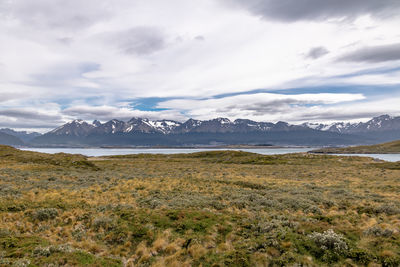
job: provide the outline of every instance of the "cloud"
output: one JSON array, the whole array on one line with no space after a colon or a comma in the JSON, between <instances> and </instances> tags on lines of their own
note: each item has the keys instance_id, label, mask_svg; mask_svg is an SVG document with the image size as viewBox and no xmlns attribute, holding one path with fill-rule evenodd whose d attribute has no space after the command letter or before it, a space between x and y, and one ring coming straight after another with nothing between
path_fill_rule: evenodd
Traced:
<instances>
[{"instance_id":1,"label":"cloud","mask_svg":"<svg viewBox=\"0 0 400 267\"><path fill-rule=\"evenodd\" d=\"M194 39L197 41L205 41L205 37L200 35L196 36Z\"/></svg>"},{"instance_id":2,"label":"cloud","mask_svg":"<svg viewBox=\"0 0 400 267\"><path fill-rule=\"evenodd\" d=\"M373 117L385 114L389 114L393 116L399 116L400 112L398 108L398 104L400 101L400 97L396 96L389 100L378 100L372 99L356 103L347 103L339 105L334 105L329 107L319 106L311 107L307 109L305 108L296 110L296 113L291 112L287 115L290 117L296 118L296 120L303 122L311 121L312 122L318 122L355 121L365 121L370 119Z\"/></svg>"},{"instance_id":3,"label":"cloud","mask_svg":"<svg viewBox=\"0 0 400 267\"><path fill-rule=\"evenodd\" d=\"M163 49L166 45L166 37L164 33L161 29L157 27L143 26L138 26L126 30L103 34L108 42L112 44L115 44L122 53L129 54L144 55L151 54L159 50Z\"/></svg>"},{"instance_id":4,"label":"cloud","mask_svg":"<svg viewBox=\"0 0 400 267\"><path fill-rule=\"evenodd\" d=\"M56 127L65 122L67 118L58 113L58 109L51 108L49 109L42 109L38 111L38 109L26 108L11 108L7 109L0 109L0 128L6 127L15 128L41 128L48 129Z\"/></svg>"},{"instance_id":5,"label":"cloud","mask_svg":"<svg viewBox=\"0 0 400 267\"><path fill-rule=\"evenodd\" d=\"M97 87L93 82L90 86L89 83L91 82L84 78L84 74L87 73L99 70L101 66L99 64L92 62L77 62L79 63L71 62L62 62L64 63L55 64L48 69L42 72L33 74L31 76L32 80L31 85L51 87L49 86L57 86L58 88L72 86L79 86L79 84L85 84L85 87Z\"/></svg>"},{"instance_id":6,"label":"cloud","mask_svg":"<svg viewBox=\"0 0 400 267\"><path fill-rule=\"evenodd\" d=\"M358 16L367 14L373 16L384 18L385 17L396 15L400 9L400 2L396 0L323 0L263 0L224 0L227 2L247 9L251 12L266 19L287 22L292 22L302 20L315 21L333 18L344 19L342 18L352 19Z\"/></svg>"},{"instance_id":7,"label":"cloud","mask_svg":"<svg viewBox=\"0 0 400 267\"><path fill-rule=\"evenodd\" d=\"M13 108L15 109L0 110L0 116L5 116L17 118L24 119L46 120L60 120L62 116L57 115L53 115L39 112L29 109L21 109Z\"/></svg>"},{"instance_id":8,"label":"cloud","mask_svg":"<svg viewBox=\"0 0 400 267\"><path fill-rule=\"evenodd\" d=\"M128 120L134 117L140 117L152 119L173 119L179 121L186 119L182 114L177 111L145 111L137 110L126 107L119 107L103 105L104 106L97 106L82 105L63 109L62 114L72 117L88 120L92 120L97 119L103 121L112 120L110 119Z\"/></svg>"},{"instance_id":9,"label":"cloud","mask_svg":"<svg viewBox=\"0 0 400 267\"><path fill-rule=\"evenodd\" d=\"M364 121L368 120L372 117L384 114L390 114L394 116L400 115L400 111L397 104L400 103L400 95L394 95L390 100L386 99L367 98L362 94L328 94L308 94L292 95L270 94L241 95L217 99L197 100L190 100L186 99L176 100L172 100L159 103L159 107L174 109L184 111L187 116L199 119L210 119L209 113L214 117L227 117L231 119L242 118L268 122L286 121L294 124L306 122L324 122L326 123L338 121Z\"/></svg>"},{"instance_id":10,"label":"cloud","mask_svg":"<svg viewBox=\"0 0 400 267\"><path fill-rule=\"evenodd\" d=\"M391 61L400 60L400 42L395 44L384 45L376 46L364 47L357 50L351 52L339 58L339 61L356 62L366 62L375 63Z\"/></svg>"},{"instance_id":11,"label":"cloud","mask_svg":"<svg viewBox=\"0 0 400 267\"><path fill-rule=\"evenodd\" d=\"M2 1L4 2L0 7L0 15L2 14L21 22L29 27L34 27L63 30L81 30L109 17L111 8L107 1L101 0L87 0L83 1L77 0L70 0L66 1L60 0L37 0L33 1L19 0L15 0L11 1Z\"/></svg>"},{"instance_id":12,"label":"cloud","mask_svg":"<svg viewBox=\"0 0 400 267\"><path fill-rule=\"evenodd\" d=\"M400 1L377 0L280 0L218 0L197 1L195 9L190 1L182 0L163 1L159 0L138 1L134 0L34 0L0 0L0 52L0 87L0 111L24 108L62 118L36 119L9 113L1 116L0 122L6 122L10 125L55 125L74 118L109 120L113 118L128 119L133 116L182 120L190 116L207 119L217 116L255 117L261 120L286 119L295 120L314 108L318 113L345 102L333 102L333 96L318 96L318 100L308 96L303 99L293 95L301 93L294 88L291 96L260 95L249 97L215 99L222 96L254 92L283 91L287 88L313 87L377 85L372 91L388 101L393 97L391 93L382 93L379 86L386 84L399 84L398 71L369 73L368 69L392 69L398 67L398 62L390 61L367 60L360 62L333 60L361 44L400 43L398 31L399 17L391 16L399 11ZM177 100L179 102L161 102L168 110L161 111L156 108L146 111L142 101L151 98ZM52 102L59 106L44 110ZM177 105L183 98L187 99L184 106ZM331 23L345 20L350 23ZM333 88L324 92L336 93ZM129 98L130 104L122 105Z\"/></svg>"},{"instance_id":13,"label":"cloud","mask_svg":"<svg viewBox=\"0 0 400 267\"><path fill-rule=\"evenodd\" d=\"M170 100L161 102L156 106L159 108L164 108L181 111L188 116L200 119L208 119L212 113L214 117L228 117L232 119L241 118L250 118L258 120L267 120L272 117L277 120L282 120L278 117L284 117L289 113L299 110L308 109L313 106L318 105L328 105L360 100L366 99L362 94L333 94L329 93L313 94L305 94L289 95L265 93L256 93L258 94L238 95L215 99L198 100L190 99Z\"/></svg>"},{"instance_id":14,"label":"cloud","mask_svg":"<svg viewBox=\"0 0 400 267\"><path fill-rule=\"evenodd\" d=\"M329 53L329 52L325 47L319 46L321 47L315 47L310 49L308 53L306 54L306 58L315 59L317 59L324 56L325 55Z\"/></svg>"},{"instance_id":15,"label":"cloud","mask_svg":"<svg viewBox=\"0 0 400 267\"><path fill-rule=\"evenodd\" d=\"M0 103L10 101L8 100L13 100L18 99L22 97L23 97L23 95L22 93L14 92L4 92L0 91Z\"/></svg>"}]
</instances>

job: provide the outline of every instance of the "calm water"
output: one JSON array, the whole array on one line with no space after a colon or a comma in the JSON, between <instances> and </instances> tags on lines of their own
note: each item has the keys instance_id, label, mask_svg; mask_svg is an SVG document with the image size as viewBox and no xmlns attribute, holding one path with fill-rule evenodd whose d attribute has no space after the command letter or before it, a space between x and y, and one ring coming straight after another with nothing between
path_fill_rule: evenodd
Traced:
<instances>
[{"instance_id":1,"label":"calm water","mask_svg":"<svg viewBox=\"0 0 400 267\"><path fill-rule=\"evenodd\" d=\"M378 159L387 161L392 162L400 161L400 154L335 154L333 155L342 156L357 156L366 157L370 157Z\"/></svg>"},{"instance_id":2,"label":"calm water","mask_svg":"<svg viewBox=\"0 0 400 267\"><path fill-rule=\"evenodd\" d=\"M118 148L113 149L105 148L22 148L22 150L27 150L40 152L53 154L61 152L75 154L80 154L88 156L106 156L115 155L138 154L144 153L151 154L167 154L190 153L206 151L231 150L250 152L257 153L265 155L286 154L291 153L295 153L308 152L317 148L268 148L246 149L210 149L204 148L194 149L190 148L174 149L165 149L147 148L149 149L142 148L138 149ZM363 156L370 157L393 162L400 161L400 154L341 154L338 156Z\"/></svg>"},{"instance_id":3,"label":"calm water","mask_svg":"<svg viewBox=\"0 0 400 267\"><path fill-rule=\"evenodd\" d=\"M27 150L52 154L61 152L73 154L80 154L88 156L105 156L116 155L139 154L143 153L150 154L167 154L190 153L207 151L230 150L243 151L257 153L267 155L281 154L294 153L307 152L316 148L271 148L263 149L265 148L249 149L215 149L201 148L197 149L193 148L181 148L177 149L169 148L138 148L136 149L124 148L61 148L23 148L20 150Z\"/></svg>"}]
</instances>

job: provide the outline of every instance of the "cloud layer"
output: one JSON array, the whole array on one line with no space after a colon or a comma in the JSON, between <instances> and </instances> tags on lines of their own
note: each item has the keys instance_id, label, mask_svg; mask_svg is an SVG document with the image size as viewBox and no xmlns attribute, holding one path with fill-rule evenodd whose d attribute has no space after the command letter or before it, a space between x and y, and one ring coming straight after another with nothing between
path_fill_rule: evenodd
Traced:
<instances>
[{"instance_id":1,"label":"cloud layer","mask_svg":"<svg viewBox=\"0 0 400 267\"><path fill-rule=\"evenodd\" d=\"M126 119L135 116L184 120L190 117L205 119L220 116L224 117L296 122L308 119L325 121L337 119L360 120L384 113L399 114L399 109L390 102L400 97L399 77L400 73L400 36L398 32L400 4L398 0L277 0L205 0L194 3L184 0L150 0L146 1L130 0L68 0L9 0L0 2L0 127L49 129L74 118L107 120L113 118ZM303 92L304 88L322 88L311 93Z\"/></svg>"},{"instance_id":2,"label":"cloud layer","mask_svg":"<svg viewBox=\"0 0 400 267\"><path fill-rule=\"evenodd\" d=\"M400 60L400 42L395 44L383 45L377 46L363 47L357 50L351 52L347 54L339 59L343 61L358 62L367 62L376 63L390 61L395 61Z\"/></svg>"},{"instance_id":3,"label":"cloud layer","mask_svg":"<svg viewBox=\"0 0 400 267\"><path fill-rule=\"evenodd\" d=\"M325 0L323 1L317 0L249 0L245 1L239 0L227 0L232 3L245 8L256 14L267 19L272 19L291 22L301 20L324 20L334 18L340 19L347 18L355 19L358 16L367 14L373 16L384 18L396 15L400 9L400 5L399 1L393 0L382 0L378 1L374 0Z\"/></svg>"}]
</instances>

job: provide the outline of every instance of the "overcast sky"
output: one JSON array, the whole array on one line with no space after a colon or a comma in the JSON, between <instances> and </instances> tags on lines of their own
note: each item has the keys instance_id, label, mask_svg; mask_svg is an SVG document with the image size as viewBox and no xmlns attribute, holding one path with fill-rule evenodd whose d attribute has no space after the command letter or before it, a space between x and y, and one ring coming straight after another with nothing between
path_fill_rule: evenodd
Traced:
<instances>
[{"instance_id":1,"label":"overcast sky","mask_svg":"<svg viewBox=\"0 0 400 267\"><path fill-rule=\"evenodd\" d=\"M0 127L6 127L44 131L76 118L105 121L113 118L127 120L133 116L183 121L189 118L208 119L217 117L240 118L275 122L280 120L296 123L305 122L362 121L381 114L400 115L400 0L206 0L198 1L176 0L0 0Z\"/></svg>"}]
</instances>

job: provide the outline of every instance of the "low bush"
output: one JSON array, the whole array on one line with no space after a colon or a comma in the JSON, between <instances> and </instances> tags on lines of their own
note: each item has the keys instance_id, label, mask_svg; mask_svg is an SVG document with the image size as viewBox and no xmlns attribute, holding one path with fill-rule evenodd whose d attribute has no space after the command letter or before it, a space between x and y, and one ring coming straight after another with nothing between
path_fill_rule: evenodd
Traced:
<instances>
[{"instance_id":1,"label":"low bush","mask_svg":"<svg viewBox=\"0 0 400 267\"><path fill-rule=\"evenodd\" d=\"M31 217L35 220L44 221L54 219L59 215L58 210L54 208L41 208L43 209L39 209L31 213Z\"/></svg>"},{"instance_id":2,"label":"low bush","mask_svg":"<svg viewBox=\"0 0 400 267\"><path fill-rule=\"evenodd\" d=\"M101 229L108 230L112 229L114 225L113 220L114 219L104 216L100 216L102 217L96 217L93 221L92 225L95 230L97 231Z\"/></svg>"},{"instance_id":3,"label":"low bush","mask_svg":"<svg viewBox=\"0 0 400 267\"><path fill-rule=\"evenodd\" d=\"M63 244L63 245L42 247L40 246L35 248L33 252L33 256L45 256L47 257L55 253L69 253L75 251L72 247L66 244Z\"/></svg>"},{"instance_id":4,"label":"low bush","mask_svg":"<svg viewBox=\"0 0 400 267\"><path fill-rule=\"evenodd\" d=\"M400 208L392 204L385 204L376 208L375 211L377 213L384 213L388 215L393 215L400 214Z\"/></svg>"},{"instance_id":5,"label":"low bush","mask_svg":"<svg viewBox=\"0 0 400 267\"><path fill-rule=\"evenodd\" d=\"M348 246L343 236L343 235L335 233L332 229L330 229L322 233L315 232L309 235L309 238L314 241L319 248L326 251L327 250L331 251L338 254L344 255L348 250Z\"/></svg>"},{"instance_id":6,"label":"low bush","mask_svg":"<svg viewBox=\"0 0 400 267\"><path fill-rule=\"evenodd\" d=\"M373 226L363 231L363 234L369 236L377 236L388 237L392 236L393 232L393 230L387 229L382 229L381 227L377 226Z\"/></svg>"}]
</instances>

